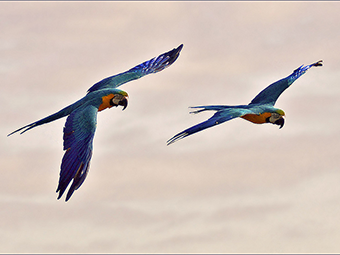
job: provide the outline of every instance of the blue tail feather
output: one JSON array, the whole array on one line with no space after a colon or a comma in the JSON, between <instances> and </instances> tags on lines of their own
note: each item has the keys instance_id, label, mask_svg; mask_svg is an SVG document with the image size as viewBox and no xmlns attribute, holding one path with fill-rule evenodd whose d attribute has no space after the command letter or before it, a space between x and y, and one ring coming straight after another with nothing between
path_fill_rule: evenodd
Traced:
<instances>
[{"instance_id":1,"label":"blue tail feather","mask_svg":"<svg viewBox=\"0 0 340 255\"><path fill-rule=\"evenodd\" d=\"M220 124L224 122L232 119L236 117L231 115L221 116L221 112L216 112L212 117L207 120L189 128L177 134L167 141L167 145L169 145L175 142L193 134L203 130L214 126Z\"/></svg>"}]
</instances>

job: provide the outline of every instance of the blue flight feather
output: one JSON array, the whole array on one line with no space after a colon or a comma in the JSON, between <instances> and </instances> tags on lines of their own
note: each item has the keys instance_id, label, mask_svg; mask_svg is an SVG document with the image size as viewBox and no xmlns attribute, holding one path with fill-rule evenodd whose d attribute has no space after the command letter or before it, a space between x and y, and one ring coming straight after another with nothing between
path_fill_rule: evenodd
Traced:
<instances>
[{"instance_id":1,"label":"blue flight feather","mask_svg":"<svg viewBox=\"0 0 340 255\"><path fill-rule=\"evenodd\" d=\"M267 87L258 94L250 103L250 105L257 104L269 104L273 106L274 106L277 100L282 93L296 80L301 76L309 69L313 66L322 66L322 60L317 62L310 65L304 66L303 65L293 71L293 73L287 77L275 82Z\"/></svg>"},{"instance_id":2,"label":"blue flight feather","mask_svg":"<svg viewBox=\"0 0 340 255\"><path fill-rule=\"evenodd\" d=\"M175 62L178 57L180 52L183 47L183 43L180 46L172 50L150 60L144 62L132 68L125 72L112 76L106 78L98 82L91 87L88 91L88 93L105 88L115 88L125 83L133 80L138 79L148 74L155 73L159 72L168 67Z\"/></svg>"}]
</instances>

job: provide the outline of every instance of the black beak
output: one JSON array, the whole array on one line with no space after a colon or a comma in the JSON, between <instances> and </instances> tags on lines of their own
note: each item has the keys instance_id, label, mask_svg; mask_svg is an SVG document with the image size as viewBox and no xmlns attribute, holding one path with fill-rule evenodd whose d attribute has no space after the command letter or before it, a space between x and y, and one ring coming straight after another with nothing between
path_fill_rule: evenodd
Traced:
<instances>
[{"instance_id":1,"label":"black beak","mask_svg":"<svg viewBox=\"0 0 340 255\"><path fill-rule=\"evenodd\" d=\"M119 105L123 106L123 109L122 110L126 109L127 105L128 105L128 101L126 97L125 97L119 102L118 106Z\"/></svg>"},{"instance_id":2,"label":"black beak","mask_svg":"<svg viewBox=\"0 0 340 255\"><path fill-rule=\"evenodd\" d=\"M274 122L274 124L281 126L278 128L280 129L284 126L284 122L285 122L283 117L281 117L281 118Z\"/></svg>"}]
</instances>

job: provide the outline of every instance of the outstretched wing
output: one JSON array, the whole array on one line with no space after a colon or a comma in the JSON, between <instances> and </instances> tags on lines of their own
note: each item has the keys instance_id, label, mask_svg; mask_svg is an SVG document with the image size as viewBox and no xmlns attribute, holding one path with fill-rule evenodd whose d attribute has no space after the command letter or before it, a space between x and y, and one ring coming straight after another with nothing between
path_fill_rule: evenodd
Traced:
<instances>
[{"instance_id":1,"label":"outstretched wing","mask_svg":"<svg viewBox=\"0 0 340 255\"><path fill-rule=\"evenodd\" d=\"M62 160L59 182L56 192L59 192L58 199L60 199L70 182L73 180L72 184L68 191L66 198L68 202L74 191L80 187L88 174L92 152L93 140L96 128L97 114L98 110L95 106L88 105L88 106L79 108L72 112L67 119L64 129L64 150L66 150Z\"/></svg>"},{"instance_id":2,"label":"outstretched wing","mask_svg":"<svg viewBox=\"0 0 340 255\"><path fill-rule=\"evenodd\" d=\"M180 46L170 51L160 55L148 61L142 63L125 72L106 78L93 85L88 91L88 93L105 88L115 88L123 84L133 80L138 79L148 74L152 73L156 73L168 67L175 62L179 55L182 48L184 47L182 43Z\"/></svg>"},{"instance_id":3,"label":"outstretched wing","mask_svg":"<svg viewBox=\"0 0 340 255\"><path fill-rule=\"evenodd\" d=\"M190 107L193 108L202 108L202 109L192 112L193 113L198 113L207 110L217 110L217 111L212 117L207 120L189 128L177 134L173 137L167 141L167 145L169 145L175 142L188 136L203 130L214 126L230 120L244 115L249 113L253 113L253 112L247 109L240 108L229 106L200 106L198 107Z\"/></svg>"},{"instance_id":4,"label":"outstretched wing","mask_svg":"<svg viewBox=\"0 0 340 255\"><path fill-rule=\"evenodd\" d=\"M322 60L319 61L310 65L304 66L303 65L296 69L292 74L287 77L280 80L270 85L263 90L251 101L250 105L255 104L271 104L273 107L276 102L279 96L296 80L302 75L309 69L313 66L322 66Z\"/></svg>"}]
</instances>

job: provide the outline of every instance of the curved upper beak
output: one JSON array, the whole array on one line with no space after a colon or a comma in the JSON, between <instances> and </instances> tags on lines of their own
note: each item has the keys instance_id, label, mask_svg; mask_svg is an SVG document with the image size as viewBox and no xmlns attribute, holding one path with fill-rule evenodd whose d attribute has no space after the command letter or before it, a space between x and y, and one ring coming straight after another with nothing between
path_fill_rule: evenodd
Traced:
<instances>
[{"instance_id":1,"label":"curved upper beak","mask_svg":"<svg viewBox=\"0 0 340 255\"><path fill-rule=\"evenodd\" d=\"M124 106L123 107L122 111L123 110L126 109L127 105L128 105L128 101L126 97L125 97L120 101L119 101L118 105Z\"/></svg>"},{"instance_id":2,"label":"curved upper beak","mask_svg":"<svg viewBox=\"0 0 340 255\"><path fill-rule=\"evenodd\" d=\"M283 117L281 117L281 118L274 122L274 124L281 126L278 128L281 129L284 125L284 123L285 121Z\"/></svg>"}]
</instances>

